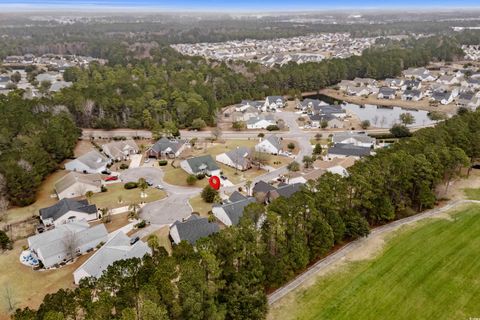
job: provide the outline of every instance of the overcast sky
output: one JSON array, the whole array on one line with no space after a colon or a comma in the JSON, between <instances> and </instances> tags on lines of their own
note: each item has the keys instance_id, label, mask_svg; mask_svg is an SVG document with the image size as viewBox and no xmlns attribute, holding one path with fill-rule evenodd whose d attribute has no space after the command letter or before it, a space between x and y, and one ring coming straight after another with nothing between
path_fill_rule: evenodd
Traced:
<instances>
[{"instance_id":1,"label":"overcast sky","mask_svg":"<svg viewBox=\"0 0 480 320\"><path fill-rule=\"evenodd\" d=\"M146 9L173 10L212 11L216 10L229 11L253 11L257 10L268 11L282 11L322 9L345 9L349 8L368 9L383 9L403 7L410 8L439 8L444 7L467 8L475 7L480 8L480 0L403 0L319 0L299 0L295 1L287 0L243 0L239 1L225 0L143 0L136 1L130 0L93 0L89 1L81 0L50 0L46 1L36 0L0 0L0 8L8 9L10 11L34 9L57 9L77 7L86 9L91 8L115 8L119 9L126 8Z\"/></svg>"}]
</instances>

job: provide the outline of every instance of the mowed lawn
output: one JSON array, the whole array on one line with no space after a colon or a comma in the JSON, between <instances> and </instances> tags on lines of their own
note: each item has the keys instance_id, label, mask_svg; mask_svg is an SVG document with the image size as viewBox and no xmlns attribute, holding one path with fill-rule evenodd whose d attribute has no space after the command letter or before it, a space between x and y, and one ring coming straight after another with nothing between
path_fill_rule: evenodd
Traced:
<instances>
[{"instance_id":1,"label":"mowed lawn","mask_svg":"<svg viewBox=\"0 0 480 320\"><path fill-rule=\"evenodd\" d=\"M350 263L340 269L318 279L314 285L296 292L282 300L269 314L269 319L430 319L468 319L480 316L480 207L472 205L452 214L449 219L440 218L424 221L416 226L401 230L388 241L383 253L373 260Z\"/></svg>"},{"instance_id":2,"label":"mowed lawn","mask_svg":"<svg viewBox=\"0 0 480 320\"><path fill-rule=\"evenodd\" d=\"M468 189L464 189L466 195L468 199L475 200L480 200L480 188L466 188Z\"/></svg>"},{"instance_id":3,"label":"mowed lawn","mask_svg":"<svg viewBox=\"0 0 480 320\"><path fill-rule=\"evenodd\" d=\"M109 209L127 206L133 203L147 202L151 202L163 199L166 195L164 191L151 187L145 190L147 197L143 198L140 196L142 191L138 188L132 189L125 189L123 183L116 183L105 186L107 187L107 192L95 193L92 197L90 201L91 203L96 204L98 208L109 208Z\"/></svg>"}]
</instances>

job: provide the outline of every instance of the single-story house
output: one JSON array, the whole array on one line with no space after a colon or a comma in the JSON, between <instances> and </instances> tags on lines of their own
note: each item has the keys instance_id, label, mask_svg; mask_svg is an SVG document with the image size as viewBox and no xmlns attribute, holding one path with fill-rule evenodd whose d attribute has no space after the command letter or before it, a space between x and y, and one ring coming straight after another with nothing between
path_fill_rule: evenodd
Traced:
<instances>
[{"instance_id":1,"label":"single-story house","mask_svg":"<svg viewBox=\"0 0 480 320\"><path fill-rule=\"evenodd\" d=\"M457 105L464 107L471 108L469 109L476 110L480 105L480 99L472 93L470 92L465 92L460 94L457 98Z\"/></svg>"},{"instance_id":2,"label":"single-story house","mask_svg":"<svg viewBox=\"0 0 480 320\"><path fill-rule=\"evenodd\" d=\"M322 170L336 174L338 174L345 177L349 175L347 169L355 163L356 159L355 157L346 157L344 158L334 158L329 161L318 160L314 162L313 166L317 169Z\"/></svg>"},{"instance_id":3,"label":"single-story house","mask_svg":"<svg viewBox=\"0 0 480 320\"><path fill-rule=\"evenodd\" d=\"M447 91L448 92L433 92L431 99L431 100L436 101L444 105L448 104L452 102L453 102L453 97L452 93Z\"/></svg>"},{"instance_id":4,"label":"single-story house","mask_svg":"<svg viewBox=\"0 0 480 320\"><path fill-rule=\"evenodd\" d=\"M382 87L380 88L379 89L379 93L378 91L377 98L380 99L395 99L396 95L396 90L392 88L386 87Z\"/></svg>"},{"instance_id":5,"label":"single-story house","mask_svg":"<svg viewBox=\"0 0 480 320\"><path fill-rule=\"evenodd\" d=\"M311 123L312 127L317 128L321 127L323 121L324 123L324 120L327 124L327 128L342 128L344 127L344 123L342 119L330 114L324 114L326 115L318 114L314 114L309 116Z\"/></svg>"},{"instance_id":6,"label":"single-story house","mask_svg":"<svg viewBox=\"0 0 480 320\"><path fill-rule=\"evenodd\" d=\"M177 139L170 139L163 137L158 140L155 144L146 151L147 157L153 157L158 158L165 157L174 158L179 156L184 149L186 145L186 141Z\"/></svg>"},{"instance_id":7,"label":"single-story house","mask_svg":"<svg viewBox=\"0 0 480 320\"><path fill-rule=\"evenodd\" d=\"M142 258L147 254L152 254L151 250L146 243L140 240L136 241L132 246L131 239L124 232L119 231L85 262L73 272L74 283L78 285L82 279L92 277L99 279L106 269L116 261L134 258Z\"/></svg>"},{"instance_id":8,"label":"single-story house","mask_svg":"<svg viewBox=\"0 0 480 320\"><path fill-rule=\"evenodd\" d=\"M243 214L244 208L250 204L256 202L255 198L251 197L247 198L245 198L233 202L229 202L225 204L220 204L212 206L212 211L216 218L226 225L228 226L237 225L239 222Z\"/></svg>"},{"instance_id":9,"label":"single-story house","mask_svg":"<svg viewBox=\"0 0 480 320\"><path fill-rule=\"evenodd\" d=\"M407 101L418 101L422 99L423 98L423 94L422 91L418 90L413 90L407 89L402 93L401 98L402 100Z\"/></svg>"},{"instance_id":10,"label":"single-story house","mask_svg":"<svg viewBox=\"0 0 480 320\"><path fill-rule=\"evenodd\" d=\"M270 202L278 198L279 197L289 198L290 197L295 193L300 191L303 185L303 183L293 183L291 184L282 184L277 188L268 192L266 198L266 202Z\"/></svg>"},{"instance_id":11,"label":"single-story house","mask_svg":"<svg viewBox=\"0 0 480 320\"><path fill-rule=\"evenodd\" d=\"M308 172L304 172L300 171L289 174L288 183L290 184L294 184L298 183L303 184L310 180L316 180L325 173L325 170L321 169L315 169L313 170Z\"/></svg>"},{"instance_id":12,"label":"single-story house","mask_svg":"<svg viewBox=\"0 0 480 320\"><path fill-rule=\"evenodd\" d=\"M466 79L461 82L462 86L472 89L476 89L474 90L480 89L480 78L469 78L467 79Z\"/></svg>"},{"instance_id":13,"label":"single-story house","mask_svg":"<svg viewBox=\"0 0 480 320\"><path fill-rule=\"evenodd\" d=\"M338 143L328 149L328 155L327 153L328 158L332 158L339 157L343 158L348 157L354 157L359 158L370 155L371 149L370 147L357 146L353 144L350 144Z\"/></svg>"},{"instance_id":14,"label":"single-story house","mask_svg":"<svg viewBox=\"0 0 480 320\"><path fill-rule=\"evenodd\" d=\"M332 105L325 104L321 105L314 105L313 108L313 114L327 115L331 115L340 118L345 118L347 114L345 109L338 105Z\"/></svg>"},{"instance_id":15,"label":"single-story house","mask_svg":"<svg viewBox=\"0 0 480 320\"><path fill-rule=\"evenodd\" d=\"M87 153L73 160L66 163L65 168L66 170L87 173L100 173L107 170L107 166L111 163L111 160L102 154L95 150L92 150Z\"/></svg>"},{"instance_id":16,"label":"single-story house","mask_svg":"<svg viewBox=\"0 0 480 320\"><path fill-rule=\"evenodd\" d=\"M372 87L370 88L376 87L377 82L375 79L369 78L360 78L356 77L352 82L357 86Z\"/></svg>"},{"instance_id":17,"label":"single-story house","mask_svg":"<svg viewBox=\"0 0 480 320\"><path fill-rule=\"evenodd\" d=\"M359 87L353 86L355 87L348 87L346 93L351 96L368 96L371 92L372 91L368 88L364 87Z\"/></svg>"},{"instance_id":18,"label":"single-story house","mask_svg":"<svg viewBox=\"0 0 480 320\"><path fill-rule=\"evenodd\" d=\"M437 82L447 85L452 85L460 83L460 79L454 75L443 75L437 79Z\"/></svg>"},{"instance_id":19,"label":"single-story house","mask_svg":"<svg viewBox=\"0 0 480 320\"><path fill-rule=\"evenodd\" d=\"M96 173L92 174L84 174L76 172L70 172L56 182L54 187L57 195L60 200L64 198L74 198L84 196L86 192L90 191L94 193L101 192L102 180L101 175Z\"/></svg>"},{"instance_id":20,"label":"single-story house","mask_svg":"<svg viewBox=\"0 0 480 320\"><path fill-rule=\"evenodd\" d=\"M408 90L420 90L422 86L422 84L420 81L416 80L406 80L403 84L401 88L403 91Z\"/></svg>"},{"instance_id":21,"label":"single-story house","mask_svg":"<svg viewBox=\"0 0 480 320\"><path fill-rule=\"evenodd\" d=\"M98 211L96 205L88 203L88 200L75 200L68 198L64 198L56 203L56 204L39 210L40 218L43 224L47 227L54 225L57 226L67 223L82 221L90 221L98 219Z\"/></svg>"},{"instance_id":22,"label":"single-story house","mask_svg":"<svg viewBox=\"0 0 480 320\"><path fill-rule=\"evenodd\" d=\"M138 153L139 149L136 143L133 139L126 139L128 140L117 141L113 141L102 145L103 152L110 158L113 160L121 161L122 160L128 159L129 156Z\"/></svg>"},{"instance_id":23,"label":"single-story house","mask_svg":"<svg viewBox=\"0 0 480 320\"><path fill-rule=\"evenodd\" d=\"M246 121L247 127L247 129L266 129L268 126L277 124L276 123L276 122L273 116L274 115L259 115L261 116L253 117L251 118Z\"/></svg>"},{"instance_id":24,"label":"single-story house","mask_svg":"<svg viewBox=\"0 0 480 320\"><path fill-rule=\"evenodd\" d=\"M270 135L266 137L255 146L255 150L258 152L263 152L271 154L278 154L283 151L281 138L275 135Z\"/></svg>"},{"instance_id":25,"label":"single-story house","mask_svg":"<svg viewBox=\"0 0 480 320\"><path fill-rule=\"evenodd\" d=\"M339 84L338 82L338 86L340 90L345 91L349 88L347 87L355 86L355 83L353 81L349 80L341 80Z\"/></svg>"},{"instance_id":26,"label":"single-story house","mask_svg":"<svg viewBox=\"0 0 480 320\"><path fill-rule=\"evenodd\" d=\"M208 218L201 218L193 213L190 217L181 222L177 221L171 225L170 230L170 238L174 244L178 244L182 241L186 241L191 244L194 245L198 239L206 237L219 231L219 227L217 223L209 222Z\"/></svg>"},{"instance_id":27,"label":"single-story house","mask_svg":"<svg viewBox=\"0 0 480 320\"><path fill-rule=\"evenodd\" d=\"M49 89L50 92L58 92L63 89L66 88L70 87L74 84L72 82L60 81L56 81L52 83Z\"/></svg>"},{"instance_id":28,"label":"single-story house","mask_svg":"<svg viewBox=\"0 0 480 320\"><path fill-rule=\"evenodd\" d=\"M85 222L75 222L61 225L54 229L29 237L28 242L29 249L35 254L42 263L45 268L50 268L71 260L78 256L96 248L99 244L104 243L108 240L108 233L103 223L92 227Z\"/></svg>"},{"instance_id":29,"label":"single-story house","mask_svg":"<svg viewBox=\"0 0 480 320\"><path fill-rule=\"evenodd\" d=\"M404 80L402 79L391 78L387 78L386 80L385 78L385 85L391 88L396 89L400 89L404 82Z\"/></svg>"},{"instance_id":30,"label":"single-story house","mask_svg":"<svg viewBox=\"0 0 480 320\"><path fill-rule=\"evenodd\" d=\"M211 155L204 155L187 159L180 162L180 167L185 171L190 174L199 175L197 174L215 175L219 176L221 171L219 167L214 160Z\"/></svg>"},{"instance_id":31,"label":"single-story house","mask_svg":"<svg viewBox=\"0 0 480 320\"><path fill-rule=\"evenodd\" d=\"M365 133L361 133L350 131L346 132L334 133L332 137L332 141L333 143L352 144L356 146L368 147L369 148L373 147L375 145L376 139L369 136Z\"/></svg>"},{"instance_id":32,"label":"single-story house","mask_svg":"<svg viewBox=\"0 0 480 320\"><path fill-rule=\"evenodd\" d=\"M268 192L276 189L274 186L262 180L261 180L256 183L255 184L252 189L252 195L262 194L267 195Z\"/></svg>"},{"instance_id":33,"label":"single-story house","mask_svg":"<svg viewBox=\"0 0 480 320\"><path fill-rule=\"evenodd\" d=\"M237 169L243 171L250 169L252 166L250 158L251 152L250 148L244 147L238 147L234 149L216 156L216 161Z\"/></svg>"}]
</instances>

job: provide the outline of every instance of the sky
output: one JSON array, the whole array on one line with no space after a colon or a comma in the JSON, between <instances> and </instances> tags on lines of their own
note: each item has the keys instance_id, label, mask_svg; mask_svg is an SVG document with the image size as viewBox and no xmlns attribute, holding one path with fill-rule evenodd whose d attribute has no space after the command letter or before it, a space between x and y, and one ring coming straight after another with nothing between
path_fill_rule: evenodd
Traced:
<instances>
[{"instance_id":1,"label":"sky","mask_svg":"<svg viewBox=\"0 0 480 320\"><path fill-rule=\"evenodd\" d=\"M294 1L290 0L242 0L238 1L226 0L113 0L7 0L0 0L0 13L2 8L9 11L22 11L30 9L34 9L38 10L78 8L89 9L123 9L134 8L138 10L147 10L165 11L180 10L203 11L273 11L296 11L311 10L334 9L384 9L404 7L405 8L480 8L480 0L380 0L298 0Z\"/></svg>"}]
</instances>

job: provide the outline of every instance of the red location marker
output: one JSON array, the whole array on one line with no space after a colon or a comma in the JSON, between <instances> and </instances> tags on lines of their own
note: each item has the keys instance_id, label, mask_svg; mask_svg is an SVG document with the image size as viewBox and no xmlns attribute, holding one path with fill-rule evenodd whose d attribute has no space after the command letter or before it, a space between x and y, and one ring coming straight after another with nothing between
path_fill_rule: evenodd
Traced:
<instances>
[{"instance_id":1,"label":"red location marker","mask_svg":"<svg viewBox=\"0 0 480 320\"><path fill-rule=\"evenodd\" d=\"M218 190L220 187L220 181L219 177L215 176L211 176L209 179L209 182L210 186L216 190Z\"/></svg>"}]
</instances>

